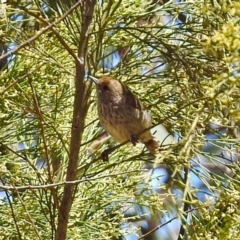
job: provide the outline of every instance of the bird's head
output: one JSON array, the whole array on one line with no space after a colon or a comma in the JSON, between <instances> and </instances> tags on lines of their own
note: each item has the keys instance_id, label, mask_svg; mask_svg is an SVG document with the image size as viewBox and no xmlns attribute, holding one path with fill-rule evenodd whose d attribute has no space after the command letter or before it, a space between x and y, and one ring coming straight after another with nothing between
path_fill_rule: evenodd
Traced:
<instances>
[{"instance_id":1,"label":"bird's head","mask_svg":"<svg viewBox=\"0 0 240 240\"><path fill-rule=\"evenodd\" d=\"M101 77L100 79L94 78L96 77L89 76L95 84L96 85L98 100L99 101L106 104L111 103L117 103L121 102L123 97L124 97L124 93L126 90L126 88L122 83L115 79L111 77L107 76Z\"/></svg>"}]
</instances>

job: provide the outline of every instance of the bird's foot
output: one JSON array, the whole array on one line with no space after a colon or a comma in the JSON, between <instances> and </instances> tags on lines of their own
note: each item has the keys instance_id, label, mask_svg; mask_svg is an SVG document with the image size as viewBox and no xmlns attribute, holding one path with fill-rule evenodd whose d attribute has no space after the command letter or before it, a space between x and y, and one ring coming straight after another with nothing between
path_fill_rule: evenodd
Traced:
<instances>
[{"instance_id":1,"label":"bird's foot","mask_svg":"<svg viewBox=\"0 0 240 240\"><path fill-rule=\"evenodd\" d=\"M103 161L104 162L108 162L109 161L109 157L108 157L111 152L108 151L108 149L106 150L104 150L101 155L101 157Z\"/></svg>"},{"instance_id":2,"label":"bird's foot","mask_svg":"<svg viewBox=\"0 0 240 240\"><path fill-rule=\"evenodd\" d=\"M115 147L111 147L113 148L109 148L103 151L101 155L101 157L103 161L104 162L108 162L109 160L109 155L113 152L115 151Z\"/></svg>"},{"instance_id":3,"label":"bird's foot","mask_svg":"<svg viewBox=\"0 0 240 240\"><path fill-rule=\"evenodd\" d=\"M136 134L132 134L130 137L130 143L131 141L134 146L135 146L139 139L139 138Z\"/></svg>"}]
</instances>

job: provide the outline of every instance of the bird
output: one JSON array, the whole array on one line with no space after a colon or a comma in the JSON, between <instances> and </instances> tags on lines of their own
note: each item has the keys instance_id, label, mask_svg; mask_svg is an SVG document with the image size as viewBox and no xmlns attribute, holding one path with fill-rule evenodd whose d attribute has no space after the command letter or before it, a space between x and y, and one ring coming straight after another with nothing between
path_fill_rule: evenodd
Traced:
<instances>
[{"instance_id":1,"label":"bird","mask_svg":"<svg viewBox=\"0 0 240 240\"><path fill-rule=\"evenodd\" d=\"M134 95L126 85L121 82L110 76L104 76L98 79L94 77L89 75L89 78L95 83L97 95L98 116L101 124L108 134L117 142L122 143L130 140L134 146L138 140L144 144L148 150L152 153L156 153L159 148L159 144L151 133L150 129L152 125L152 120L150 112L146 109L142 102Z\"/></svg>"}]
</instances>

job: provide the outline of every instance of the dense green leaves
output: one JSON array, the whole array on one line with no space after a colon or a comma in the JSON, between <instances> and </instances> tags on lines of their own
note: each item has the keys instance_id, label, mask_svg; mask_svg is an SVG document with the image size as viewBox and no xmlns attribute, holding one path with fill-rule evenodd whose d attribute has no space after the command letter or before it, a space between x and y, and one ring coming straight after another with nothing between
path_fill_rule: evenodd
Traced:
<instances>
[{"instance_id":1,"label":"dense green leaves","mask_svg":"<svg viewBox=\"0 0 240 240\"><path fill-rule=\"evenodd\" d=\"M238 1L210 1L158 2L121 0L119 1L100 1L96 4L92 21L88 33L88 46L85 66L86 72L96 76L109 74L125 83L144 103L151 111L154 125L163 124L170 133L175 135L179 141L169 146L162 147L161 152L155 157L146 152L141 143L134 147L130 144L120 147L111 155L109 163L103 163L100 158L103 150L114 145L111 140L102 144L99 148L94 148L99 135L102 131L99 126L96 108L96 100L94 87L84 106L88 110L83 129L78 164L77 174L75 194L68 221L68 239L117 239L130 230L140 235L165 222L160 220L167 213L170 219L177 216L182 220L181 234L186 234L192 239L233 239L239 235L238 224L239 169L236 163L239 149L239 63L240 45L239 28L240 6ZM85 17L86 5L82 4L68 14L64 15L77 2L73 1L7 1L6 5L0 5L5 16L1 18L1 41L8 46L17 46L10 55L7 69L2 68L0 75L0 179L5 189L2 201L0 226L2 239L54 239L63 192L66 178L66 171L71 153L70 149L76 74L76 68L83 59L78 59L81 46L79 40L82 29L89 19ZM156 176L153 172L160 167L166 170L164 184L160 183L161 174ZM201 186L195 186L191 179L190 174L202 180ZM160 239L154 230L148 237ZM124 228L124 223L131 223L133 227ZM177 239L178 233L167 239ZM48 25L60 20L45 31ZM209 134L213 134L215 138L207 138ZM145 231L143 222L149 226ZM204 201L199 198L202 193ZM190 220L186 222L187 213Z\"/></svg>"}]
</instances>

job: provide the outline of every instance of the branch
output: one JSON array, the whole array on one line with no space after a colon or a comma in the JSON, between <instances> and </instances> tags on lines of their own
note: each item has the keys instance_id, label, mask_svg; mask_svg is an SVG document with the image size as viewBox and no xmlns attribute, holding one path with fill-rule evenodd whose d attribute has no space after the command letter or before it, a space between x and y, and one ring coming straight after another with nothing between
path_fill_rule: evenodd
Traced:
<instances>
[{"instance_id":1,"label":"branch","mask_svg":"<svg viewBox=\"0 0 240 240\"><path fill-rule=\"evenodd\" d=\"M19 240L22 240L22 236L21 233L17 219L16 214L15 215L13 204L9 194L6 190L5 192L7 201L9 204L11 212L13 219L16 229L18 237ZM1 178L1 182L4 183L4 182Z\"/></svg>"},{"instance_id":2,"label":"branch","mask_svg":"<svg viewBox=\"0 0 240 240\"><path fill-rule=\"evenodd\" d=\"M28 72L24 75L18 78L18 79L11 83L2 91L0 93L1 96L5 94L5 92L6 92L11 88L15 86L17 84L24 80L26 80L26 78L32 75L35 71L39 71L39 69L45 64L40 64L37 66L38 67Z\"/></svg>"},{"instance_id":3,"label":"branch","mask_svg":"<svg viewBox=\"0 0 240 240\"><path fill-rule=\"evenodd\" d=\"M38 117L39 126L40 130L40 134L42 138L44 150L45 152L47 168L48 176L48 181L53 184L53 180L52 176L53 172L52 167L50 163L50 159L49 155L48 146L47 140L45 132L45 121L43 117L42 112L38 99L37 94L32 83L31 79L29 79L29 84L31 88L32 92L33 102L34 108ZM57 194L55 190L56 189L51 189L51 194L52 194L55 206L59 207Z\"/></svg>"},{"instance_id":4,"label":"branch","mask_svg":"<svg viewBox=\"0 0 240 240\"><path fill-rule=\"evenodd\" d=\"M185 184L185 187L183 195L183 213L184 213L182 217L181 217L184 222L184 224L182 221L181 225L178 238L177 240L183 240L185 236L185 229L187 221L187 212L190 208L190 205L187 198L189 186L189 166L184 168L184 173L183 180L182 184Z\"/></svg>"},{"instance_id":5,"label":"branch","mask_svg":"<svg viewBox=\"0 0 240 240\"><path fill-rule=\"evenodd\" d=\"M138 240L142 240L146 237L159 229L168 224L174 220L178 219L178 216L176 216L172 218L164 223L160 225L159 225L148 232L140 237L139 239L138 237ZM195 210L197 210L200 208L194 208L190 209L184 213L186 214Z\"/></svg>"},{"instance_id":6,"label":"branch","mask_svg":"<svg viewBox=\"0 0 240 240\"><path fill-rule=\"evenodd\" d=\"M0 185L0 189L2 189L6 191L20 191L31 190L46 189L50 189L63 185L76 185L80 183L93 181L98 180L102 178L104 178L107 176L97 176L99 177L86 178L77 180L69 181L64 181L50 184L42 185L36 185L18 186L12 186ZM108 174L107 177L114 177L131 173L138 172L136 173L142 172L146 172L147 170L142 169L140 170L135 170L120 172L113 174Z\"/></svg>"},{"instance_id":7,"label":"branch","mask_svg":"<svg viewBox=\"0 0 240 240\"><path fill-rule=\"evenodd\" d=\"M77 56L74 52L68 45L64 40L61 35L55 28L55 26L54 25L51 29L51 30L55 35L58 39L59 41L62 45L74 59L77 62L79 62L79 60ZM38 20L48 25L50 25L50 23L45 19L40 16L37 16L39 15L35 13L30 11L30 10L23 6L19 6L17 7L21 9L25 12L31 16L35 17Z\"/></svg>"},{"instance_id":8,"label":"branch","mask_svg":"<svg viewBox=\"0 0 240 240\"><path fill-rule=\"evenodd\" d=\"M91 82L90 85L84 81L85 77L85 63L88 44L88 33L91 22L93 15L94 7L96 3L96 0L87 0L82 2L81 8L82 10L82 17L81 32L79 41L78 52L78 61L76 61L76 81L75 83L76 87L74 101L73 116L71 133L70 152L70 156L69 163L67 169L66 181L74 181L77 177L77 170L79 154L80 147L82 135L84 128L87 111L89 104L89 99L91 88ZM63 195L59 211L57 227L55 238L57 240L65 240L67 235L67 227L69 215L74 198L75 186L73 185L65 185L64 188Z\"/></svg>"},{"instance_id":9,"label":"branch","mask_svg":"<svg viewBox=\"0 0 240 240\"><path fill-rule=\"evenodd\" d=\"M79 1L71 7L64 15L55 21L51 24L50 23L47 27L43 28L36 34L35 35L24 42L20 44L19 45L19 46L8 52L0 57L0 61L5 58L8 57L13 54L17 52L21 49L33 42L43 34L49 30L50 29L54 27L63 20L71 13L72 13L74 9L75 9L80 5L82 1Z\"/></svg>"}]
</instances>

